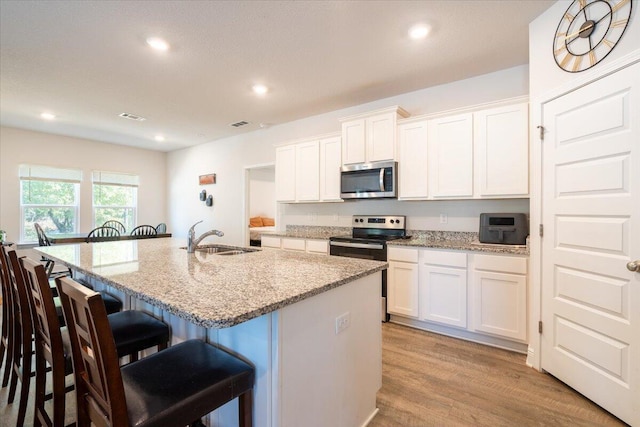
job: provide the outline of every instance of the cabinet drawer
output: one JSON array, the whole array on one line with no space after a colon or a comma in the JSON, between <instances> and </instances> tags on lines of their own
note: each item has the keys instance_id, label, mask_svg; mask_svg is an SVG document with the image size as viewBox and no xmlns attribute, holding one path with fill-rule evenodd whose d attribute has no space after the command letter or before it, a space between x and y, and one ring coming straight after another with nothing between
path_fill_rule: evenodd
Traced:
<instances>
[{"instance_id":1,"label":"cabinet drawer","mask_svg":"<svg viewBox=\"0 0 640 427\"><path fill-rule=\"evenodd\" d=\"M474 266L476 270L482 270L493 271L527 275L527 258L510 256L488 255L482 255L476 254L474 257Z\"/></svg>"},{"instance_id":2,"label":"cabinet drawer","mask_svg":"<svg viewBox=\"0 0 640 427\"><path fill-rule=\"evenodd\" d=\"M278 237L266 236L264 234L261 238L261 246L263 247L280 248L281 246L281 239Z\"/></svg>"},{"instance_id":3,"label":"cabinet drawer","mask_svg":"<svg viewBox=\"0 0 640 427\"><path fill-rule=\"evenodd\" d=\"M305 240L303 239L297 239L283 238L282 241L282 249L305 251Z\"/></svg>"},{"instance_id":4,"label":"cabinet drawer","mask_svg":"<svg viewBox=\"0 0 640 427\"><path fill-rule=\"evenodd\" d=\"M307 240L306 243L306 248L307 252L314 253L328 254L328 241L324 240Z\"/></svg>"},{"instance_id":5,"label":"cabinet drawer","mask_svg":"<svg viewBox=\"0 0 640 427\"><path fill-rule=\"evenodd\" d=\"M397 261L414 263L418 262L418 249L403 248L393 247L388 247L387 257L389 261Z\"/></svg>"},{"instance_id":6,"label":"cabinet drawer","mask_svg":"<svg viewBox=\"0 0 640 427\"><path fill-rule=\"evenodd\" d=\"M422 250L420 253L420 262L426 264L438 265L462 268L467 268L467 254L463 252L444 251L434 250Z\"/></svg>"}]
</instances>

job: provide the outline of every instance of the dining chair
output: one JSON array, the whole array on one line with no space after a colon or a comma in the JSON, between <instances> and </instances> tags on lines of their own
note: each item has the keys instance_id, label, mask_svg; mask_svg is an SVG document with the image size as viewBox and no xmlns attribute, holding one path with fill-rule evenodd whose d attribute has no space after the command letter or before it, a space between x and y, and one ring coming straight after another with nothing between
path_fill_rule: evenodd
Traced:
<instances>
[{"instance_id":1,"label":"dining chair","mask_svg":"<svg viewBox=\"0 0 640 427\"><path fill-rule=\"evenodd\" d=\"M139 427L196 425L203 416L234 399L239 398L239 426L246 427L252 426L254 368L246 362L218 348L199 340L188 340L140 360L121 367L117 364L117 356L104 307L98 295L69 278L62 277L56 281L68 321L73 356L77 411L77 425L81 427L88 426L92 423L102 426L135 426Z\"/></svg>"},{"instance_id":2,"label":"dining chair","mask_svg":"<svg viewBox=\"0 0 640 427\"><path fill-rule=\"evenodd\" d=\"M122 234L126 233L126 227L120 222L116 220L108 220L101 226L106 227L111 227L115 228L120 232L118 233Z\"/></svg>"},{"instance_id":3,"label":"dining chair","mask_svg":"<svg viewBox=\"0 0 640 427\"><path fill-rule=\"evenodd\" d=\"M109 226L102 226L92 229L87 236L86 241L87 243L92 242L99 241L116 240L120 236L120 232L117 228Z\"/></svg>"},{"instance_id":4,"label":"dining chair","mask_svg":"<svg viewBox=\"0 0 640 427\"><path fill-rule=\"evenodd\" d=\"M130 235L133 236L150 236L157 235L156 228L150 225L141 225L136 227L131 231Z\"/></svg>"},{"instance_id":5,"label":"dining chair","mask_svg":"<svg viewBox=\"0 0 640 427\"><path fill-rule=\"evenodd\" d=\"M69 274L67 270L63 271L53 272L53 269L55 265L54 261L42 255L41 261L44 262L45 268L47 272L47 276L50 278L54 278L58 275L64 275ZM38 246L40 247L51 246L51 244L43 229L38 223L34 223L34 227L36 231L38 240Z\"/></svg>"},{"instance_id":6,"label":"dining chair","mask_svg":"<svg viewBox=\"0 0 640 427\"><path fill-rule=\"evenodd\" d=\"M155 227L157 234L162 234L166 233L167 227L165 223L160 223Z\"/></svg>"}]
</instances>

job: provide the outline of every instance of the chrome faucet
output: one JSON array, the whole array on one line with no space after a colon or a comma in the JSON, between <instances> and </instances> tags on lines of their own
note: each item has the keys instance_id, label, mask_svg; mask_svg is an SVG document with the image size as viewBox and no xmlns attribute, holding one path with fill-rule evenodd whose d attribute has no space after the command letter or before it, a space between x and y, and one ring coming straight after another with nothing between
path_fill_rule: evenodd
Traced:
<instances>
[{"instance_id":1,"label":"chrome faucet","mask_svg":"<svg viewBox=\"0 0 640 427\"><path fill-rule=\"evenodd\" d=\"M192 225L188 232L187 253L194 253L195 249L202 240L207 237L213 235L220 237L224 236L224 232L217 230L211 230L204 233L196 239L195 236L195 226L204 221L201 220Z\"/></svg>"}]
</instances>

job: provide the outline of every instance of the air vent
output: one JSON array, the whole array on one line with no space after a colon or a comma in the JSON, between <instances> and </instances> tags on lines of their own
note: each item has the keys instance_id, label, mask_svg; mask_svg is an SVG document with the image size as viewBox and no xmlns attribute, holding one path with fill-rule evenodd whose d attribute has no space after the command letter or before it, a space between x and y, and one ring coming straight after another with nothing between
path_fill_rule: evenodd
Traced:
<instances>
[{"instance_id":1,"label":"air vent","mask_svg":"<svg viewBox=\"0 0 640 427\"><path fill-rule=\"evenodd\" d=\"M127 112L119 114L119 118L120 117L136 121L142 121L147 120L143 117L139 116L129 113L125 113Z\"/></svg>"},{"instance_id":2,"label":"air vent","mask_svg":"<svg viewBox=\"0 0 640 427\"><path fill-rule=\"evenodd\" d=\"M238 128L244 126L245 126L249 124L249 122L245 121L238 121L240 122L231 123L230 126Z\"/></svg>"}]
</instances>

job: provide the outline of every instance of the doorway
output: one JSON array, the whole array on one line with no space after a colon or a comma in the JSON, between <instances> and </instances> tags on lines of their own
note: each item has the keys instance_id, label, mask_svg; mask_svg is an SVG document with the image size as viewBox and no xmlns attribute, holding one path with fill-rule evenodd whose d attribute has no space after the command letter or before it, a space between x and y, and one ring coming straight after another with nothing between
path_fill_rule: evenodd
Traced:
<instances>
[{"instance_id":1,"label":"doorway","mask_svg":"<svg viewBox=\"0 0 640 427\"><path fill-rule=\"evenodd\" d=\"M260 237L262 233L274 232L276 229L277 207L275 192L275 164L262 164L245 167L245 187L244 230L244 243L248 246L260 246Z\"/></svg>"}]
</instances>

